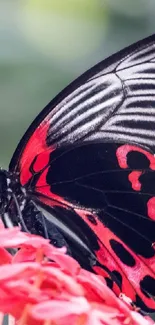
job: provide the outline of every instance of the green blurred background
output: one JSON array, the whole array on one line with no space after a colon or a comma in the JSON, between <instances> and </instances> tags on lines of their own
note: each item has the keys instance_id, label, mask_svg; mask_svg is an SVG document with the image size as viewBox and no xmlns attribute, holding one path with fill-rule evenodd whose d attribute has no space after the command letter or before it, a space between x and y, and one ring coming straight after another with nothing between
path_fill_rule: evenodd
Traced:
<instances>
[{"instance_id":1,"label":"green blurred background","mask_svg":"<svg viewBox=\"0 0 155 325\"><path fill-rule=\"evenodd\" d=\"M33 119L48 102L65 86L88 68L104 58L129 44L147 36L155 32L155 0L9 0L0 0L0 166L6 167L19 140Z\"/></svg>"}]
</instances>

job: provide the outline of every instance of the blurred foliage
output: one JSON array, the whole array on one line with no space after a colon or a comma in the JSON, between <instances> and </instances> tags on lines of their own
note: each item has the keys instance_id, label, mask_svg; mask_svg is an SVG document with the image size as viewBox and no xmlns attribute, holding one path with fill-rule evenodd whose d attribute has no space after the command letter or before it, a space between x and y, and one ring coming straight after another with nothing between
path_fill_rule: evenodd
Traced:
<instances>
[{"instance_id":1,"label":"blurred foliage","mask_svg":"<svg viewBox=\"0 0 155 325\"><path fill-rule=\"evenodd\" d=\"M154 33L155 27L155 0L35 0L0 0L0 96L1 100L0 113L0 163L3 167L7 165L12 154L20 138L33 119L48 102L64 87L71 81L87 69L107 56L131 43Z\"/></svg>"}]
</instances>

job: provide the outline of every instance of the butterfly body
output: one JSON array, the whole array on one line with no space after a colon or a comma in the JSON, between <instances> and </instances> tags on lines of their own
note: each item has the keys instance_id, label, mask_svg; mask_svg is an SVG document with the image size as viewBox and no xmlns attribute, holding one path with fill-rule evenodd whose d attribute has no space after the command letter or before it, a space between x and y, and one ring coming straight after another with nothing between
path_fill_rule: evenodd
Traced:
<instances>
[{"instance_id":1,"label":"butterfly body","mask_svg":"<svg viewBox=\"0 0 155 325\"><path fill-rule=\"evenodd\" d=\"M53 244L59 247L65 245L69 254L73 255L83 267L103 275L109 285L117 295L122 291L144 310L151 312L155 310L155 251L154 247L155 237L155 102L155 36L152 36L123 50L95 66L75 81L63 91L43 110L32 124L22 139L17 148L10 163L9 171L0 171L0 206L1 214L6 226L20 224L23 230L39 234L50 239Z\"/></svg>"}]
</instances>

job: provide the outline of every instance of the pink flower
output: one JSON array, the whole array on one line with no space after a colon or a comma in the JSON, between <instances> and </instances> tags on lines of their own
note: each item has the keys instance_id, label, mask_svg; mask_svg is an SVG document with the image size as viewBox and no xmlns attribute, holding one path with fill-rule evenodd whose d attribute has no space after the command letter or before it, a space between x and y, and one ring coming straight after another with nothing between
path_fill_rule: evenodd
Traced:
<instances>
[{"instance_id":1,"label":"pink flower","mask_svg":"<svg viewBox=\"0 0 155 325\"><path fill-rule=\"evenodd\" d=\"M10 315L11 323L23 325L82 325L150 325L154 322L148 317L144 317L137 312L131 307L130 299L121 294L120 300L106 285L104 278L82 269L77 261L65 254L67 248L56 248L50 245L49 241L39 236L22 233L19 228L5 229L0 220L0 325L5 313ZM19 249L13 257L4 248L14 248Z\"/></svg>"}]
</instances>

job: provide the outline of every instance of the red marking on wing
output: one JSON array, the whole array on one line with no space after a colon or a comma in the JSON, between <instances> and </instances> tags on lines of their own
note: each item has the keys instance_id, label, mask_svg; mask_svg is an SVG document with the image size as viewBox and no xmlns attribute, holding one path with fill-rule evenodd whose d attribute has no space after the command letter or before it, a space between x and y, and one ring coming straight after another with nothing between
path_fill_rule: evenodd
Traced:
<instances>
[{"instance_id":1,"label":"red marking on wing","mask_svg":"<svg viewBox=\"0 0 155 325\"><path fill-rule=\"evenodd\" d=\"M155 307L155 301L145 296L140 287L140 282L146 275L150 275L151 277L155 278L154 272L148 268L147 263L149 263L149 266L153 266L155 262L155 257L148 259L141 258L141 256L136 255L133 251L126 246L115 234L111 232L109 228L105 227L101 221L99 220L97 216L95 217L97 225L92 224L87 217L88 212L83 210L75 209L75 210L89 226L93 231L99 239L98 243L101 248L95 253L100 263L107 266L110 271L117 270L121 274L122 278L122 292L129 296L135 302L135 294L137 293L148 307L154 309ZM122 244L127 251L132 255L136 263L134 267L128 266L121 261L113 251L110 245L110 240L113 239Z\"/></svg>"},{"instance_id":2,"label":"red marking on wing","mask_svg":"<svg viewBox=\"0 0 155 325\"><path fill-rule=\"evenodd\" d=\"M49 160L49 156L52 150L50 149L42 153L37 156L35 161L33 165L33 169L35 173L37 173L41 171L47 166L48 166Z\"/></svg>"},{"instance_id":3,"label":"red marking on wing","mask_svg":"<svg viewBox=\"0 0 155 325\"><path fill-rule=\"evenodd\" d=\"M150 169L155 170L155 158L152 154L141 148L131 145L122 145L117 149L116 154L118 161L120 167L124 169L129 167L127 161L127 156L129 152L134 151L142 153L147 157L150 162Z\"/></svg>"},{"instance_id":4,"label":"red marking on wing","mask_svg":"<svg viewBox=\"0 0 155 325\"><path fill-rule=\"evenodd\" d=\"M140 175L141 177L142 172L138 171L134 171L130 173L128 177L130 182L131 182L133 190L138 191L142 190L141 189L141 184L139 180Z\"/></svg>"},{"instance_id":5,"label":"red marking on wing","mask_svg":"<svg viewBox=\"0 0 155 325\"><path fill-rule=\"evenodd\" d=\"M40 171L41 170L48 164L49 160L49 156L50 154L55 148L48 147L46 143L46 138L49 127L49 123L47 121L42 123L38 126L38 127L34 132L27 143L21 157L20 162L20 180L22 185L24 185L31 179L32 175L31 170L30 172L30 167L33 161L34 161L34 167L36 172Z\"/></svg>"},{"instance_id":6,"label":"red marking on wing","mask_svg":"<svg viewBox=\"0 0 155 325\"><path fill-rule=\"evenodd\" d=\"M130 168L130 166L128 166L128 160L127 162L128 157L127 156L129 152L139 152L144 154L148 159L150 163L149 167L150 167L151 170L155 170L155 156L148 152L147 151L135 146L127 145L122 145L117 149L116 154L118 161L120 167L124 169L126 168ZM141 191L142 187L142 185L139 179L142 174L145 174L145 170L141 171L142 170L139 171L135 170L130 173L128 177L129 180L132 185L132 189L136 191ZM147 203L147 211L148 217L149 217L153 220L155 220L155 197L153 197L149 199ZM147 172L148 174L148 169Z\"/></svg>"},{"instance_id":7,"label":"red marking on wing","mask_svg":"<svg viewBox=\"0 0 155 325\"><path fill-rule=\"evenodd\" d=\"M148 212L148 216L153 220L155 220L155 197L152 197L152 198L148 200L147 204Z\"/></svg>"},{"instance_id":8,"label":"red marking on wing","mask_svg":"<svg viewBox=\"0 0 155 325\"><path fill-rule=\"evenodd\" d=\"M122 270L120 266L120 260L114 254L109 243L110 238L114 239L116 238L120 243L120 240L107 228L99 221L97 216L95 217L97 224L98 225L94 225L87 219L88 212L83 210L75 209L75 210L89 226L93 231L96 235L98 239L98 243L100 248L99 250L95 252L98 260L101 264L105 265L111 272L117 270L121 275L123 280L122 287L122 291L127 294L132 298L130 299L135 299L135 292L132 287L127 277L125 277ZM119 292L115 292L116 294ZM124 263L123 266L124 268Z\"/></svg>"}]
</instances>

